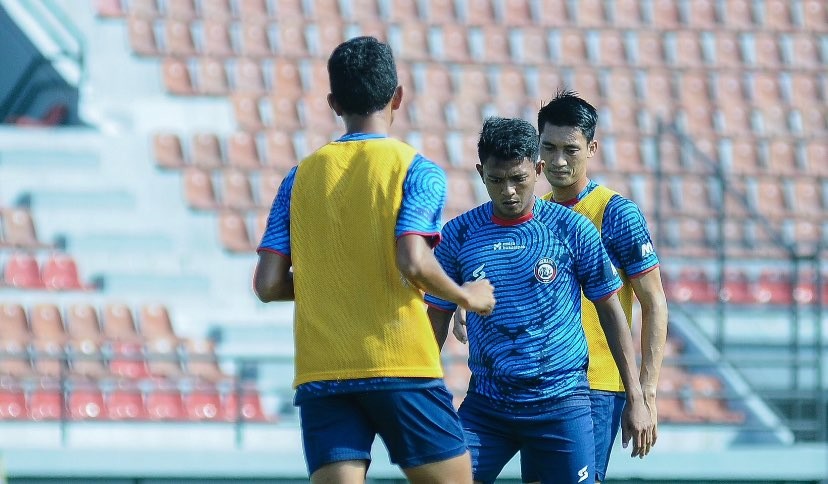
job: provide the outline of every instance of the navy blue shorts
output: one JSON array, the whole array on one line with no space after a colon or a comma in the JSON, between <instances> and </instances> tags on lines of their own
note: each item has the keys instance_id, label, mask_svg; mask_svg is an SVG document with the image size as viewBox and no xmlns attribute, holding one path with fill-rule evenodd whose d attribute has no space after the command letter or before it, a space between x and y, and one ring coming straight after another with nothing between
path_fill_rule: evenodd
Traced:
<instances>
[{"instance_id":1,"label":"navy blue shorts","mask_svg":"<svg viewBox=\"0 0 828 484\"><path fill-rule=\"evenodd\" d=\"M573 484L587 482L594 469L594 443L588 396L582 395L563 398L553 406L530 412L509 412L495 409L482 398L469 393L462 404L459 411L471 453L475 481L492 483L512 457L519 451L521 455L522 478L524 482L535 481Z\"/></svg>"},{"instance_id":2,"label":"navy blue shorts","mask_svg":"<svg viewBox=\"0 0 828 484\"><path fill-rule=\"evenodd\" d=\"M452 396L443 385L431 388L402 390L377 390L333 395L305 400L299 404L304 451L310 476L323 465L346 460L366 460L370 462L372 445L376 435L380 435L388 450L391 462L403 468L415 467L448 459L464 454L467 449L461 425L452 403Z\"/></svg>"},{"instance_id":3,"label":"navy blue shorts","mask_svg":"<svg viewBox=\"0 0 828 484\"><path fill-rule=\"evenodd\" d=\"M590 397L592 412L593 430L595 442L595 450L596 480L604 481L613 445L620 427L621 417L626 401L626 393L595 390L590 390Z\"/></svg>"}]
</instances>

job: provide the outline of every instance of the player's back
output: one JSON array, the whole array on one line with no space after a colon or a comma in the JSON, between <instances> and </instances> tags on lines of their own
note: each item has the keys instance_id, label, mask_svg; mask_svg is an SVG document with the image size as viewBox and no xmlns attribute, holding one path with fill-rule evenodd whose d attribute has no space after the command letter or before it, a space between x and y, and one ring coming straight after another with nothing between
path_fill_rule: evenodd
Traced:
<instances>
[{"instance_id":1,"label":"player's back","mask_svg":"<svg viewBox=\"0 0 828 484\"><path fill-rule=\"evenodd\" d=\"M383 137L364 136L347 138L325 145L300 163L296 171L290 207L290 236L296 298L296 324L297 384L308 381L386 376L437 376L433 368L439 368L439 355L433 342L421 335L428 326L420 292L403 281L396 265L394 231L403 197L403 184L409 168L417 153L413 148L397 140Z\"/></svg>"}]
</instances>

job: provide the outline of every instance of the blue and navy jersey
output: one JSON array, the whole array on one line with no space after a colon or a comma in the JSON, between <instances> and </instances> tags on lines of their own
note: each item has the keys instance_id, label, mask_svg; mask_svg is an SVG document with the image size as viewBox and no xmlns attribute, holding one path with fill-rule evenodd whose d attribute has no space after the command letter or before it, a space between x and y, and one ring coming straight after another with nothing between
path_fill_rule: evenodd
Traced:
<instances>
[{"instance_id":1,"label":"blue and navy jersey","mask_svg":"<svg viewBox=\"0 0 828 484\"><path fill-rule=\"evenodd\" d=\"M482 278L489 278L495 289L496 305L492 314L486 318L474 313L468 313L469 365L472 375L469 391L503 404L538 404L582 390L588 358L587 344L581 323L581 289L590 300L601 300L609 297L621 287L621 282L602 244L598 231L587 218L560 205L537 199L531 214L518 220L501 220L494 216L491 202L480 206L448 222L443 229L443 241L435 251L435 255L448 275L458 284ZM433 307L447 311L455 311L455 304L427 294L426 302Z\"/></svg>"},{"instance_id":2,"label":"blue and navy jersey","mask_svg":"<svg viewBox=\"0 0 828 484\"><path fill-rule=\"evenodd\" d=\"M620 195L615 195L610 199L605 208L601 229L601 237L605 248L612 262L616 268L623 270L627 277L633 278L643 275L658 266L659 262L646 221L639 207L632 201ZM571 206L584 198L596 188L599 184L591 180L585 188L575 199L560 203L566 206Z\"/></svg>"},{"instance_id":3,"label":"blue and navy jersey","mask_svg":"<svg viewBox=\"0 0 828 484\"><path fill-rule=\"evenodd\" d=\"M409 166L403 185L403 197L395 226L394 237L398 238L410 234L416 234L428 238L433 245L439 244L442 213L446 198L447 183L446 176L442 169L433 162L418 154ZM296 403L301 403L304 399L336 394L381 389L395 389L428 388L440 383L440 379L420 378L367 378L335 381L318 381L302 384L297 388ZM293 167L283 181L271 207L266 230L258 249L277 253L287 257L291 256L290 239L290 204L297 167ZM386 138L383 135L357 133L343 136L334 142L340 143Z\"/></svg>"}]
</instances>

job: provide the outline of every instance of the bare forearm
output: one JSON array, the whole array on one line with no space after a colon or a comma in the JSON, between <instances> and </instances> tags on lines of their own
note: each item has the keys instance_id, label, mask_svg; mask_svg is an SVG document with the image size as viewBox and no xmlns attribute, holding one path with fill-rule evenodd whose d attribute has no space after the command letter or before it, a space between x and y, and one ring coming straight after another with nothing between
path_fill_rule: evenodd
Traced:
<instances>
[{"instance_id":1,"label":"bare forearm","mask_svg":"<svg viewBox=\"0 0 828 484\"><path fill-rule=\"evenodd\" d=\"M433 331L438 345L441 350L444 345L447 338L449 326L452 314L451 313L430 307L427 312L430 319Z\"/></svg>"},{"instance_id":2,"label":"bare forearm","mask_svg":"<svg viewBox=\"0 0 828 484\"><path fill-rule=\"evenodd\" d=\"M642 303L642 322L641 337L642 361L639 379L645 396L655 396L660 370L662 364L667 335L667 329L668 315L666 302L659 302L648 304Z\"/></svg>"},{"instance_id":3,"label":"bare forearm","mask_svg":"<svg viewBox=\"0 0 828 484\"><path fill-rule=\"evenodd\" d=\"M616 295L607 300L595 303L601 325L606 337L610 351L617 366L623 383L627 392L628 398L636 399L642 396L641 386L636 376L636 370L635 351L630 333L623 310Z\"/></svg>"},{"instance_id":4,"label":"bare forearm","mask_svg":"<svg viewBox=\"0 0 828 484\"><path fill-rule=\"evenodd\" d=\"M466 307L468 304L465 292L461 287L445 274L438 262L433 256L426 256L421 259L415 268L413 265L401 270L408 281L423 291L444 300L452 302L462 307Z\"/></svg>"}]
</instances>

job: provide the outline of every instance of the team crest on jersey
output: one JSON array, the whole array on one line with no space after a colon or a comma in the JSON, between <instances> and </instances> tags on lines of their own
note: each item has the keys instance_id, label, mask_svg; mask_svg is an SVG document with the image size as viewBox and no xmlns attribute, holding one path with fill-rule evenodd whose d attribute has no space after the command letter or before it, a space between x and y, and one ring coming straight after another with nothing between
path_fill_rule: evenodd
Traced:
<instances>
[{"instance_id":1,"label":"team crest on jersey","mask_svg":"<svg viewBox=\"0 0 828 484\"><path fill-rule=\"evenodd\" d=\"M535 264L534 273L537 280L542 283L546 284L552 282L555 278L557 274L557 266L554 260L550 258L542 258Z\"/></svg>"}]
</instances>

